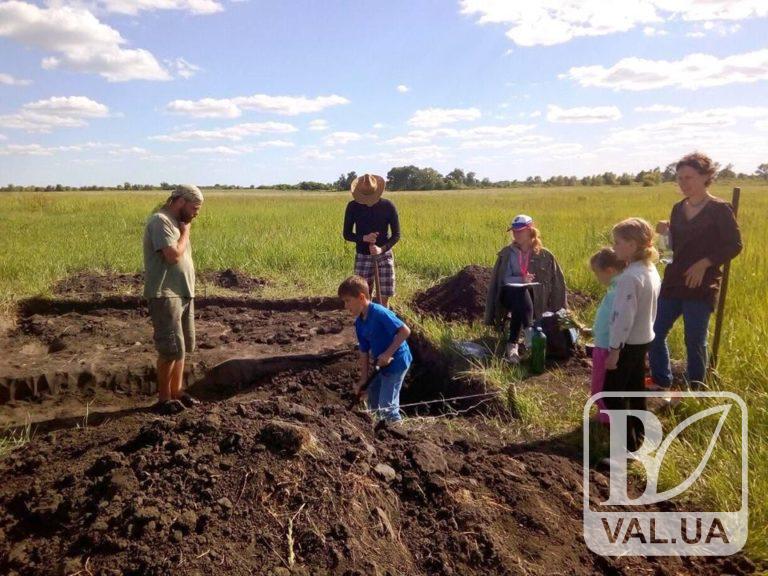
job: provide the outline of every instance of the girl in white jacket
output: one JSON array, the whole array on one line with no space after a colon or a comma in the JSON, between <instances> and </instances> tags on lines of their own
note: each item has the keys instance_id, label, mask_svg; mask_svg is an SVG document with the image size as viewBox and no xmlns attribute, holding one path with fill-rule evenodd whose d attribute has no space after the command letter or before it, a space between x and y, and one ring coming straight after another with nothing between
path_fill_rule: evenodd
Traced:
<instances>
[{"instance_id":1,"label":"girl in white jacket","mask_svg":"<svg viewBox=\"0 0 768 576\"><path fill-rule=\"evenodd\" d=\"M626 262L627 266L617 280L609 334L610 351L606 360L607 370L604 391L639 392L644 390L645 370L645 357L650 344L654 338L653 325L656 317L657 303L661 282L655 263L659 256L653 245L654 233L650 225L640 218L630 218L615 225L613 229L613 247L617 256ZM608 409L630 409L645 410L645 398L625 397L605 397L605 404ZM627 450L636 451L642 443L643 435L642 425L637 418L629 418L627 422Z\"/></svg>"}]
</instances>

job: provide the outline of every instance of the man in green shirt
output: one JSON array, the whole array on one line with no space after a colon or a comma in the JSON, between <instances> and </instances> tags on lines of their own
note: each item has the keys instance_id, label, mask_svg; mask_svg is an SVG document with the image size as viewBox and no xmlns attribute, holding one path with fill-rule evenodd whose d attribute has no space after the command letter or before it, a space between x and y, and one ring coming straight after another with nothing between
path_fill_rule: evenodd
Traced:
<instances>
[{"instance_id":1,"label":"man in green shirt","mask_svg":"<svg viewBox=\"0 0 768 576\"><path fill-rule=\"evenodd\" d=\"M194 293L195 275L190 238L191 221L199 214L204 198L198 187L191 185L180 185L172 193L163 207L147 220L143 241L145 279L144 296L148 301L154 332L154 342L158 353L157 370L159 401L155 408L162 414L173 414L199 402L182 390L185 354L194 350L195 344L194 315Z\"/></svg>"}]
</instances>

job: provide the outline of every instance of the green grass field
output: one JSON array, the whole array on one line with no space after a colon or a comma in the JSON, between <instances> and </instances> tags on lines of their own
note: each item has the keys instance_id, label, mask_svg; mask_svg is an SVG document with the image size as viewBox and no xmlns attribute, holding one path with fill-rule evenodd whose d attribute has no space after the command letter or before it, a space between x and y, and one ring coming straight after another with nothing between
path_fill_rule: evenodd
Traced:
<instances>
[{"instance_id":1,"label":"green grass field","mask_svg":"<svg viewBox=\"0 0 768 576\"><path fill-rule=\"evenodd\" d=\"M521 211L533 216L542 232L545 245L557 255L571 287L600 296L586 261L594 250L609 241L610 226L627 216L639 216L653 222L668 218L671 206L679 197L675 186L669 184L652 188L626 187L523 189L389 194L399 209L404 236L396 249L399 290L398 301L471 263L491 265L499 248L507 241L505 230L510 218ZM192 225L193 252L198 270L236 268L271 280L265 296L333 294L339 281L351 272L354 248L343 241L340 230L348 194L234 193L223 191L209 194L200 217ZM49 293L52 282L80 269L109 269L128 272L141 270L141 241L144 219L164 197L161 193L48 193L0 193L0 305L7 310L20 297ZM762 497L768 490L768 352L768 308L765 297L768 273L768 186L753 182L743 183L739 219L746 249L733 265L717 385L742 395L750 408L749 441L751 506L749 552L756 558L768 559L768 505ZM710 467L693 496L706 505L729 505L737 478L736 430L728 428L716 452L717 464ZM675 454L664 476L670 482L695 465L708 436L703 431L687 435L689 446ZM541 422L550 421L552 430L578 420L581 407L577 401L569 414L546 414L531 408ZM681 357L681 332L678 326L673 336L674 357ZM717 184L712 192L729 200L731 184ZM508 372L495 368L494 379L513 378ZM435 332L468 329L431 326Z\"/></svg>"}]
</instances>

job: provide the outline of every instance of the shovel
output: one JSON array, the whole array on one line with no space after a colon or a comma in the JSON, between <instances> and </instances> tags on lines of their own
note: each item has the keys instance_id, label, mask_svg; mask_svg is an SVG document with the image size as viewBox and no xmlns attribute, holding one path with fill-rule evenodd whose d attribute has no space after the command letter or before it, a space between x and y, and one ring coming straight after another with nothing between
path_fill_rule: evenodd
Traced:
<instances>
[{"instance_id":1,"label":"shovel","mask_svg":"<svg viewBox=\"0 0 768 576\"><path fill-rule=\"evenodd\" d=\"M380 279L378 264L379 259L378 255L373 255L374 279L375 296L375 300L378 304L382 304L381 294Z\"/></svg>"}]
</instances>

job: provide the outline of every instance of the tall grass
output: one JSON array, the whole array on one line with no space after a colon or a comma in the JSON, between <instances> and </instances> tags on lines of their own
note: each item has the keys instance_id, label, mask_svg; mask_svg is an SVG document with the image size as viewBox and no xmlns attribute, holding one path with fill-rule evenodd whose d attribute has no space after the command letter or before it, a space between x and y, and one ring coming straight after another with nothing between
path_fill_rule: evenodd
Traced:
<instances>
[{"instance_id":1,"label":"tall grass","mask_svg":"<svg viewBox=\"0 0 768 576\"><path fill-rule=\"evenodd\" d=\"M505 229L512 216L521 212L532 215L542 231L545 245L557 255L571 287L600 296L600 291L586 263L592 251L609 241L611 225L628 216L641 216L652 222L668 217L672 204L680 197L672 184L649 188L623 187L533 189L529 190L408 193L389 193L399 210L404 234L396 252L400 300L470 263L491 265L499 248L507 241ZM348 195L331 193L303 194L245 193L210 193L200 216L192 226L193 253L198 270L235 267L270 280L265 296L333 294L339 281L351 272L354 249L341 238L341 224ZM128 272L141 270L141 240L145 218L164 196L158 194L46 194L0 193L0 303L8 305L20 297L48 293L54 281L80 269L109 269ZM765 302L768 267L768 186L752 182L744 183L739 217L746 249L733 264L717 385L742 395L750 408L749 439L751 505L749 549L754 556L768 559L768 506L762 496L768 492L768 335L768 307ZM692 495L706 504L717 505L730 499L738 463L735 429L725 431L716 461ZM670 483L698 457L697 450L681 450L672 456L679 467L666 475ZM682 357L682 339L679 325L671 336L673 354ZM714 194L730 199L730 184L717 184L713 189ZM534 398L527 408L537 415L542 409ZM552 415L552 419L575 421L575 415ZM688 441L700 445L705 439L692 433ZM434 331L457 330L438 326Z\"/></svg>"}]
</instances>

